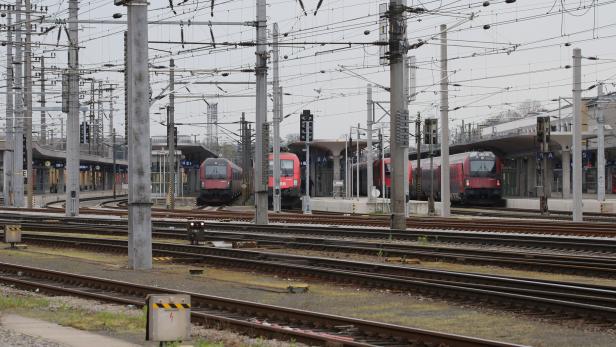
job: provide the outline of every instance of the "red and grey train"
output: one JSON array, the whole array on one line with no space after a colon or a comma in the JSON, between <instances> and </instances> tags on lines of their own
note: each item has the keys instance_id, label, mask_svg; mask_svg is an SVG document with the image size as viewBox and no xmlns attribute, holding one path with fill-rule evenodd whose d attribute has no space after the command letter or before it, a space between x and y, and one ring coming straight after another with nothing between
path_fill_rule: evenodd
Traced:
<instances>
[{"instance_id":1,"label":"red and grey train","mask_svg":"<svg viewBox=\"0 0 616 347\"><path fill-rule=\"evenodd\" d=\"M492 152L481 151L479 152L469 152L457 154L450 156L450 190L452 202L467 204L502 204L502 160ZM433 177L435 199L440 200L440 157L433 157L433 170L430 170L429 159L422 159L420 169L421 183L418 195L416 191L413 180L418 170L415 161L409 161L409 174L408 179L410 199L426 200L431 193L431 173ZM384 183L386 191L385 197L390 196L391 181L390 177L391 169L389 158L385 158L383 163L379 160L374 162L374 168L373 185L381 191ZM366 163L360 165L360 195L366 195Z\"/></svg>"},{"instance_id":2,"label":"red and grey train","mask_svg":"<svg viewBox=\"0 0 616 347\"><path fill-rule=\"evenodd\" d=\"M241 186L242 182L242 169L227 159L223 158L208 158L201 164L200 169L201 192L197 200L197 205L201 206L211 204L223 204L231 202L240 195L242 190Z\"/></svg>"},{"instance_id":3,"label":"red and grey train","mask_svg":"<svg viewBox=\"0 0 616 347\"><path fill-rule=\"evenodd\" d=\"M502 160L492 152L484 151L475 151L450 155L450 187L451 201L466 204L502 204ZM430 194L432 180L431 173L433 177L435 199L440 200L440 176L441 172L440 157L434 157L433 170L430 170L429 159L421 159L421 180L420 197L416 196L415 189L410 189L412 198L426 199ZM417 170L416 164L413 162L413 169Z\"/></svg>"},{"instance_id":4,"label":"red and grey train","mask_svg":"<svg viewBox=\"0 0 616 347\"><path fill-rule=\"evenodd\" d=\"M391 158L384 158L382 161L381 159L373 161L373 185L382 193L379 195L383 196L382 189L385 188L385 197L390 197L391 179ZM364 162L359 164L360 186L360 195L367 196L367 187L366 182L367 176L366 163ZM408 174L407 179L409 187L412 185L412 167L410 161L408 163ZM353 171L352 175L355 183L357 175L357 165L352 166ZM356 185L354 185L353 190L354 194L356 194Z\"/></svg>"},{"instance_id":5,"label":"red and grey train","mask_svg":"<svg viewBox=\"0 0 616 347\"><path fill-rule=\"evenodd\" d=\"M295 154L287 152L282 152L280 155L280 176L281 202L283 206L287 206L294 207L299 203L301 195L302 183L299 157ZM273 200L273 154L270 152L269 157L268 197L270 202Z\"/></svg>"}]
</instances>

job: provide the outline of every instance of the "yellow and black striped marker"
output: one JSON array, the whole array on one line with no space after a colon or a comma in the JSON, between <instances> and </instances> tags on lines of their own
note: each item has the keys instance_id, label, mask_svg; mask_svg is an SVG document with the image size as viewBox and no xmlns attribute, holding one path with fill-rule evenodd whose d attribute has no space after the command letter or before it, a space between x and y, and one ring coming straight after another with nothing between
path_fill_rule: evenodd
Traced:
<instances>
[{"instance_id":1,"label":"yellow and black striped marker","mask_svg":"<svg viewBox=\"0 0 616 347\"><path fill-rule=\"evenodd\" d=\"M190 308L190 304L185 304L167 303L154 303L153 306L154 309L179 309L181 310Z\"/></svg>"},{"instance_id":2,"label":"yellow and black striped marker","mask_svg":"<svg viewBox=\"0 0 616 347\"><path fill-rule=\"evenodd\" d=\"M173 259L173 257L153 257L153 260L156 261L172 261Z\"/></svg>"}]
</instances>

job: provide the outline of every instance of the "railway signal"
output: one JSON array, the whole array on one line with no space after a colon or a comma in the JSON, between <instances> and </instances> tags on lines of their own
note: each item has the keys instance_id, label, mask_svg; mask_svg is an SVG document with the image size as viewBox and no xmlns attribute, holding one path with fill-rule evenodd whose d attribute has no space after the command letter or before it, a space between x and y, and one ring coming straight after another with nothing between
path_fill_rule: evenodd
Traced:
<instances>
[{"instance_id":1,"label":"railway signal","mask_svg":"<svg viewBox=\"0 0 616 347\"><path fill-rule=\"evenodd\" d=\"M434 181L433 158L433 145L438 144L438 133L437 129L438 125L438 120L434 118L432 119L425 119L424 124L424 142L429 145L430 169L430 193L429 202L428 206L430 215L435 213L434 198Z\"/></svg>"},{"instance_id":2,"label":"railway signal","mask_svg":"<svg viewBox=\"0 0 616 347\"><path fill-rule=\"evenodd\" d=\"M310 160L310 151L309 144L313 139L313 116L310 112L310 110L304 110L300 116L300 141L305 142L306 146L306 163L305 186L305 195L303 201L303 214L311 214L310 201L310 180L309 176Z\"/></svg>"},{"instance_id":3,"label":"railway signal","mask_svg":"<svg viewBox=\"0 0 616 347\"><path fill-rule=\"evenodd\" d=\"M437 129L438 125L438 121L435 117L434 119L425 119L424 122L424 143L428 145L433 145L438 144L438 134Z\"/></svg>"},{"instance_id":4,"label":"railway signal","mask_svg":"<svg viewBox=\"0 0 616 347\"><path fill-rule=\"evenodd\" d=\"M551 128L549 116L544 116L540 117L537 117L537 126L536 130L537 136L537 141L539 145L539 150L541 161L540 165L537 166L537 171L541 179L541 185L537 187L539 198L540 196L540 211L542 215L548 214L548 195L547 162L549 150L550 134Z\"/></svg>"},{"instance_id":5,"label":"railway signal","mask_svg":"<svg viewBox=\"0 0 616 347\"><path fill-rule=\"evenodd\" d=\"M82 122L80 126L80 143L85 144L90 143L90 124L86 122Z\"/></svg>"},{"instance_id":6,"label":"railway signal","mask_svg":"<svg viewBox=\"0 0 616 347\"><path fill-rule=\"evenodd\" d=\"M300 116L300 141L309 142L313 141L313 114L310 113L310 110L304 110Z\"/></svg>"}]
</instances>

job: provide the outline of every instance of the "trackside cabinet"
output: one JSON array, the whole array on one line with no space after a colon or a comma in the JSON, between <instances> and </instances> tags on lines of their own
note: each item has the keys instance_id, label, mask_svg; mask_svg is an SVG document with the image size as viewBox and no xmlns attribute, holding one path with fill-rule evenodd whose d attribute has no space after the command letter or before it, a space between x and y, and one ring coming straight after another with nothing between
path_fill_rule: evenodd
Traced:
<instances>
[{"instance_id":1,"label":"trackside cabinet","mask_svg":"<svg viewBox=\"0 0 616 347\"><path fill-rule=\"evenodd\" d=\"M190 339L190 330L191 326L190 319L190 295L160 294L151 294L146 299L147 310L146 341L166 342L185 341Z\"/></svg>"}]
</instances>

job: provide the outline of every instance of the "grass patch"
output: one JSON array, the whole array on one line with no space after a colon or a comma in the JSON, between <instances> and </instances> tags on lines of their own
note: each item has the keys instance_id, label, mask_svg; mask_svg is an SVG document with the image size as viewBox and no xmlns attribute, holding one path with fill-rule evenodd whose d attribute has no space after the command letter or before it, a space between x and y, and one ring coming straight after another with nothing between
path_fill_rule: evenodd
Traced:
<instances>
[{"instance_id":1,"label":"grass patch","mask_svg":"<svg viewBox=\"0 0 616 347\"><path fill-rule=\"evenodd\" d=\"M223 343L221 342L217 343L213 343L208 341L199 339L194 342L194 346L197 347L225 347Z\"/></svg>"},{"instance_id":2,"label":"grass patch","mask_svg":"<svg viewBox=\"0 0 616 347\"><path fill-rule=\"evenodd\" d=\"M44 308L49 306L49 300L45 298L36 297L22 296L2 295L0 298L0 311L9 311L21 309L37 309Z\"/></svg>"},{"instance_id":3,"label":"grass patch","mask_svg":"<svg viewBox=\"0 0 616 347\"><path fill-rule=\"evenodd\" d=\"M133 315L120 312L104 312L106 311L94 312L69 306L65 303L53 303L52 299L35 296L26 296L11 294L7 294L0 297L0 311L13 313L56 323L61 325L68 326L81 330L92 331L127 332L143 332L145 328L146 317L144 310L139 314Z\"/></svg>"},{"instance_id":4,"label":"grass patch","mask_svg":"<svg viewBox=\"0 0 616 347\"><path fill-rule=\"evenodd\" d=\"M67 306L63 306L54 313L55 321L61 325L70 326L81 330L92 331L130 332L143 332L145 328L146 322L145 314L134 316L121 313L105 312L97 312L93 313L78 309L73 309Z\"/></svg>"}]
</instances>

